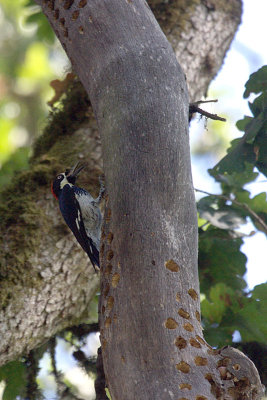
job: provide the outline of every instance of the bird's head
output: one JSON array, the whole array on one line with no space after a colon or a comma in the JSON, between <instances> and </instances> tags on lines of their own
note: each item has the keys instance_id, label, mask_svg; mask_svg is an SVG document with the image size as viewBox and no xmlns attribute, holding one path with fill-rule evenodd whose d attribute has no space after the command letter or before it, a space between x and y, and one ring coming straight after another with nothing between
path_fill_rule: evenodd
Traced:
<instances>
[{"instance_id":1,"label":"bird's head","mask_svg":"<svg viewBox=\"0 0 267 400\"><path fill-rule=\"evenodd\" d=\"M82 164L78 162L78 163L75 164L75 166L69 169L66 169L66 171L59 174L56 178L51 184L51 190L53 195L57 200L63 188L66 184L74 185L76 181L78 175L81 171L86 165L87 164Z\"/></svg>"}]
</instances>

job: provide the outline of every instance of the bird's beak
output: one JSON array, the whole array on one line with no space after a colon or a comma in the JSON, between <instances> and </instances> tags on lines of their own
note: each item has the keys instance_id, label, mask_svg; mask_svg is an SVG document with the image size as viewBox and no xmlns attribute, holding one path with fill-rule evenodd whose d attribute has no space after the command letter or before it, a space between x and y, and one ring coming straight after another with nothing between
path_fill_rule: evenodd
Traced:
<instances>
[{"instance_id":1,"label":"bird's beak","mask_svg":"<svg viewBox=\"0 0 267 400\"><path fill-rule=\"evenodd\" d=\"M67 169L66 172L65 171L67 177L74 177L76 178L81 171L86 167L86 164L84 163L77 162L71 169Z\"/></svg>"}]
</instances>

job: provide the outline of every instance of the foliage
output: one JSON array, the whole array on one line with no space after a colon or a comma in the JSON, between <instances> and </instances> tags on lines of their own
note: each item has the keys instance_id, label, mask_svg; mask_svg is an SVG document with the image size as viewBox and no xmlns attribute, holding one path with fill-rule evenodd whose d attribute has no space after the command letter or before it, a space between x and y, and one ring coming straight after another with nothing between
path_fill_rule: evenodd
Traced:
<instances>
[{"instance_id":1,"label":"foliage","mask_svg":"<svg viewBox=\"0 0 267 400\"><path fill-rule=\"evenodd\" d=\"M25 389L25 371L26 369L24 363L20 361L14 361L7 364L0 369L0 381L5 381L5 386L2 399L5 400L11 400L15 399L21 392L21 391Z\"/></svg>"},{"instance_id":2,"label":"foliage","mask_svg":"<svg viewBox=\"0 0 267 400\"><path fill-rule=\"evenodd\" d=\"M54 68L55 60L63 57L63 53L46 18L32 0L1 0L0 11L1 18L0 23L1 34L0 49L1 53L0 76L0 122L1 130L0 153L0 168L8 162L6 166L0 170L0 181L1 187L8 182L16 169L26 168L31 144L38 135L45 116L48 114L48 107L46 103L51 96L52 90L49 85L50 80L54 77L57 72ZM10 158L12 154L12 163Z\"/></svg>"},{"instance_id":3,"label":"foliage","mask_svg":"<svg viewBox=\"0 0 267 400\"><path fill-rule=\"evenodd\" d=\"M243 132L243 136L233 141L224 158L213 168L209 170L210 175L221 185L221 194L217 195L209 194L198 202L198 209L200 217L206 221L199 230L200 245L199 250L199 262L201 291L205 294L205 298L202 302L202 313L205 337L212 346L221 346L225 344L231 344L233 333L239 331L241 338L239 345L255 341L262 345L266 344L267 332L267 326L266 319L262 318L267 305L267 284L257 285L250 293L246 289L246 284L243 277L246 271L246 256L240 251L243 241L243 236L240 230L245 223L250 223L254 224L255 231L259 230L267 234L267 212L266 191L252 197L246 185L257 180L260 172L262 177L267 175L267 65L252 74L246 84L245 98L255 93L254 100L248 103L253 116L246 116L241 120L237 122L238 129Z\"/></svg>"}]
</instances>

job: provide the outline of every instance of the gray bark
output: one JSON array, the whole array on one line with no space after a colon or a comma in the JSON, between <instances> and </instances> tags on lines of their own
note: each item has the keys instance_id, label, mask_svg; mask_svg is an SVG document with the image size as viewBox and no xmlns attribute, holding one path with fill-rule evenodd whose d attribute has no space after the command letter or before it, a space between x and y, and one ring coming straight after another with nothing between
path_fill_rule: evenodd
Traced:
<instances>
[{"instance_id":1,"label":"gray bark","mask_svg":"<svg viewBox=\"0 0 267 400\"><path fill-rule=\"evenodd\" d=\"M101 164L101 151L94 120L90 113L87 127L62 139L54 132L54 145L34 157L32 169L28 174L24 173L5 194L10 203L8 220L0 223L2 256L1 257L1 333L3 339L0 344L0 364L5 363L32 349L63 328L79 322L88 315L88 304L98 285L98 278L91 274L92 269L64 226L56 204L49 192L49 183L56 174L77 160L77 156L90 161L88 175L82 185L97 192L97 176L100 172ZM177 56L186 72L191 99L197 99L204 94L210 81L220 66L240 20L240 0L216 2L211 8L211 2L201 1L184 2L174 1L170 3L154 1L149 2L175 50ZM79 2L68 9L63 8L67 1L45 1L46 12L65 47L68 46L69 56L73 43L87 40L82 28L83 24L91 26L84 15L86 8L80 7L85 2ZM111 110L116 124L118 116L126 117L123 109ZM145 136L139 151L150 151L150 143ZM204 61L212 56L212 68L206 68ZM170 147L165 140L162 144L162 155ZM98 74L92 74L92 86L95 79L100 79ZM56 9L60 9L60 18L56 18ZM175 174L174 170L170 179L172 186ZM79 56L79 62L88 62L83 57ZM148 97L150 87L145 87L145 93ZM90 72L87 63L83 73ZM41 184L39 179L40 173L45 182ZM129 2L129 6L135 7L135 3ZM154 69L154 64L152 59L150 68ZM13 205L20 204L20 210ZM91 44L92 37L86 44ZM2 210L2 217L7 213ZM84 54L83 46L80 54ZM86 75L82 81L88 80ZM63 139L66 150L62 146ZM165 184L170 184L167 178ZM126 98L125 103L130 101Z\"/></svg>"}]
</instances>

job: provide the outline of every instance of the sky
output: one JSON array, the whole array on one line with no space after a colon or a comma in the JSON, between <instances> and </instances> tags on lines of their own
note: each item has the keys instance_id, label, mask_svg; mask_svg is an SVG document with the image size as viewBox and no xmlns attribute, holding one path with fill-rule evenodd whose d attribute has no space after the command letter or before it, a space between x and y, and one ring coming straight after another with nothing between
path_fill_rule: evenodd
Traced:
<instances>
[{"instance_id":1,"label":"sky","mask_svg":"<svg viewBox=\"0 0 267 400\"><path fill-rule=\"evenodd\" d=\"M219 98L219 102L212 106L212 111L220 115L227 113L230 117L224 128L230 130L233 138L241 136L235 125L236 121L243 118L243 115L251 115L247 103L247 99L243 99L244 86L250 74L254 72L267 63L267 48L266 44L267 32L266 15L267 17L267 0L244 0L242 22L227 54L223 66L209 88L209 93L223 93ZM248 257L246 279L248 284L248 288L251 289L256 285L267 281L267 264L266 257L267 241L266 236L262 233L258 233L251 237L246 238L242 250ZM219 186L215 184L213 179L208 176L207 168L212 168L215 163L213 157L196 157L192 156L192 166L194 186L205 191L213 193L219 193ZM253 196L261 192L266 192L267 184L265 177L259 177L259 182L249 186ZM192 145L197 138L200 130L198 126L199 122L194 121L193 133L190 133ZM247 234L255 229L252 224L245 229L240 229Z\"/></svg>"}]
</instances>

